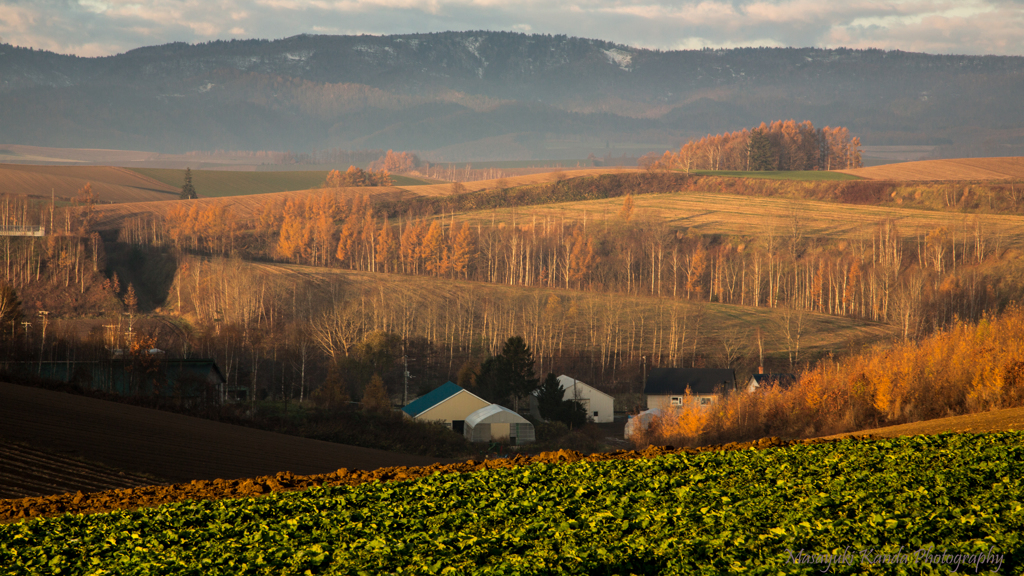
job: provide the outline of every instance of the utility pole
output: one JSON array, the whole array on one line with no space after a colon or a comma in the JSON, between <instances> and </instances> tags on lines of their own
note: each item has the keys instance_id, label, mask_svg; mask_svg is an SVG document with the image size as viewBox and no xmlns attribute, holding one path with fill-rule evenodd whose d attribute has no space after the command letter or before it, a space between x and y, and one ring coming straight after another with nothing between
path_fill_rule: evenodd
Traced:
<instances>
[{"instance_id":1,"label":"utility pole","mask_svg":"<svg viewBox=\"0 0 1024 576\"><path fill-rule=\"evenodd\" d=\"M409 379L412 378L408 370L408 359L406 355L403 355L403 367L404 365L403 373L404 385L403 402L403 406L408 405L408 387Z\"/></svg>"},{"instance_id":2,"label":"utility pole","mask_svg":"<svg viewBox=\"0 0 1024 576\"><path fill-rule=\"evenodd\" d=\"M42 332L41 349L39 363L39 373L41 376L41 370L44 352L45 350L45 344L46 330L48 322L48 317L49 311L41 310L37 313L43 318L42 323Z\"/></svg>"},{"instance_id":3,"label":"utility pole","mask_svg":"<svg viewBox=\"0 0 1024 576\"><path fill-rule=\"evenodd\" d=\"M646 382L646 356L642 356L642 386L645 386ZM641 387L641 395L642 393L643 387L642 389Z\"/></svg>"}]
</instances>

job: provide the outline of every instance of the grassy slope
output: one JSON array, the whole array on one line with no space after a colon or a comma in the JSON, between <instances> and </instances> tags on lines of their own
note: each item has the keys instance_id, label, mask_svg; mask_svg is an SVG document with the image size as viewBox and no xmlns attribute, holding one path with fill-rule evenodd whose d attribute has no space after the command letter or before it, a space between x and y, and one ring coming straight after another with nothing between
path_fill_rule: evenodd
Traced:
<instances>
[{"instance_id":1,"label":"grassy slope","mask_svg":"<svg viewBox=\"0 0 1024 576\"><path fill-rule=\"evenodd\" d=\"M661 195L646 195L633 197L634 207L633 219L674 229L689 229L704 234L724 234L744 237L761 236L772 232L780 236L791 236L795 223L800 235L840 239L869 238L879 223L887 219L895 220L903 236L923 235L939 227L956 230L958 235L974 233L976 219L987 234L1000 238L1000 247L1024 246L1024 216L1014 215L972 214L864 205L841 204L819 201L743 196L714 193L678 193ZM545 218L550 226L563 221L620 223L621 198L607 199L510 208L456 214L456 220L487 225L496 223L545 226Z\"/></svg>"},{"instance_id":2,"label":"grassy slope","mask_svg":"<svg viewBox=\"0 0 1024 576\"><path fill-rule=\"evenodd\" d=\"M267 172L204 170L192 171L194 185L200 198L237 196L312 189L321 187L329 171L287 171ZM169 185L180 188L184 180L184 170L173 169L135 168L134 171ZM395 186L414 186L427 183L411 177L396 175L392 177Z\"/></svg>"},{"instance_id":3,"label":"grassy slope","mask_svg":"<svg viewBox=\"0 0 1024 576\"><path fill-rule=\"evenodd\" d=\"M360 294L372 297L387 294L389 300L415 303L414 308L423 310L443 304L446 299L471 298L475 300L507 303L520 302L527 306L539 298L542 310L551 295L561 298L563 309L568 309L571 301L575 301L579 312L574 321L568 320L567 330L585 334L590 320L587 311L594 310L603 315L610 312L624 322L623 335L630 331L630 319L646 318L645 350L651 343L650 339L656 325L669 334L672 307L678 307L681 315L683 307L691 305L687 301L647 296L629 296L560 289L513 286L418 276L408 276L286 264L253 263L253 267L279 277L290 286L293 279L318 283L341 282L347 294ZM894 328L884 324L820 314L806 313L804 334L801 339L801 353L843 351L850 347L891 338L895 335ZM700 351L706 354L718 354L722 345L716 339L723 337L746 339L760 326L774 336L773 329L782 323L782 310L715 303L700 303L707 315L702 323ZM519 329L528 335L532 329L523 318L519 318Z\"/></svg>"}]
</instances>

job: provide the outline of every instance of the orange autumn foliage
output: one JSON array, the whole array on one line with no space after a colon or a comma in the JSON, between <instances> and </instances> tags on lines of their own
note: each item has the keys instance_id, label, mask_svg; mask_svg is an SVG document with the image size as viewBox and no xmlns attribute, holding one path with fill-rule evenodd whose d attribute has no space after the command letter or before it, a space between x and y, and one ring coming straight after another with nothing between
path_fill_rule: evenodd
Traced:
<instances>
[{"instance_id":1,"label":"orange autumn foliage","mask_svg":"<svg viewBox=\"0 0 1024 576\"><path fill-rule=\"evenodd\" d=\"M693 414L693 409L681 409L664 415L646 442L690 445L747 440L771 436L795 438L854 432L863 429L1024 405L1024 308L1014 305L999 316L987 317L976 323L961 322L918 341L903 341L887 347L880 346L841 360L825 359L801 375L795 386L785 389L772 385L748 394L743 387Z\"/></svg>"}]
</instances>

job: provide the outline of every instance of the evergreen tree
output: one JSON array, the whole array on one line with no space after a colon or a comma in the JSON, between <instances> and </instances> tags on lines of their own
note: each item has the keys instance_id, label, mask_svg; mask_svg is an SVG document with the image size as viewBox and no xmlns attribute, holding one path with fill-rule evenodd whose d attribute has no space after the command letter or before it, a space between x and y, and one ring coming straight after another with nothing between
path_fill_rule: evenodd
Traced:
<instances>
[{"instance_id":1,"label":"evergreen tree","mask_svg":"<svg viewBox=\"0 0 1024 576\"><path fill-rule=\"evenodd\" d=\"M565 391L561 386L557 378L553 373L549 373L540 388L537 397L539 410L542 418L549 421L556 421L561 422L572 428L583 426L587 420L587 414L582 404L574 400L563 400Z\"/></svg>"},{"instance_id":2,"label":"evergreen tree","mask_svg":"<svg viewBox=\"0 0 1024 576\"><path fill-rule=\"evenodd\" d=\"M539 411L542 418L549 420L560 420L559 415L562 406L564 391L554 373L549 373L538 391L537 398Z\"/></svg>"},{"instance_id":3,"label":"evergreen tree","mask_svg":"<svg viewBox=\"0 0 1024 576\"><path fill-rule=\"evenodd\" d=\"M515 405L520 398L530 394L537 389L540 380L534 376L534 360L530 348L521 336L513 336L508 339L503 347L502 353L485 361L481 367L481 372L478 380L483 398L496 403L506 402L510 397Z\"/></svg>"},{"instance_id":4,"label":"evergreen tree","mask_svg":"<svg viewBox=\"0 0 1024 576\"><path fill-rule=\"evenodd\" d=\"M181 191L180 198L184 200L198 198L196 191L192 183L192 177L190 168L186 168L184 179L184 184Z\"/></svg>"},{"instance_id":5,"label":"evergreen tree","mask_svg":"<svg viewBox=\"0 0 1024 576\"><path fill-rule=\"evenodd\" d=\"M776 171L775 154L771 142L767 135L761 129L755 129L750 133L749 150L748 148L749 160L749 170L754 171Z\"/></svg>"}]
</instances>

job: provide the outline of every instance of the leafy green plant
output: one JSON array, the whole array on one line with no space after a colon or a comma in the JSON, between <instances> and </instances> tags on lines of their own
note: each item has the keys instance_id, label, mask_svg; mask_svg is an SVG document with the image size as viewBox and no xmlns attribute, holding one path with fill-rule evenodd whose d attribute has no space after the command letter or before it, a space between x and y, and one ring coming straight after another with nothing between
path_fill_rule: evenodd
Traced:
<instances>
[{"instance_id":1,"label":"leafy green plant","mask_svg":"<svg viewBox=\"0 0 1024 576\"><path fill-rule=\"evenodd\" d=\"M413 481L319 488L252 499L179 503L154 509L32 520L0 527L0 564L11 574L356 574L396 573L441 574L816 573L944 574L960 570L983 573L1017 573L1024 564L1024 486L1015 480L1024 472L1024 432L986 435L948 435L791 446L783 448L668 455L651 459L545 464L456 475L436 475Z\"/></svg>"}]
</instances>

